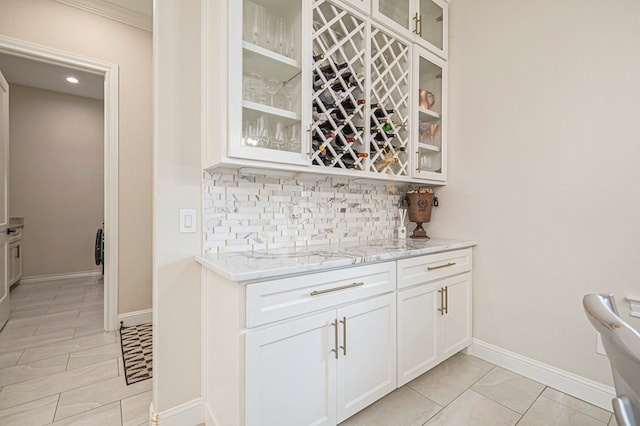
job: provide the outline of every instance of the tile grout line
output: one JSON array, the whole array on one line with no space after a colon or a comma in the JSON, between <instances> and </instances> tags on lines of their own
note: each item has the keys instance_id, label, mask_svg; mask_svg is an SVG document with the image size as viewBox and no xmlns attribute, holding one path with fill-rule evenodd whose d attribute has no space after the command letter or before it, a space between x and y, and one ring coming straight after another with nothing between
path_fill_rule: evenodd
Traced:
<instances>
[{"instance_id":1,"label":"tile grout line","mask_svg":"<svg viewBox=\"0 0 640 426\"><path fill-rule=\"evenodd\" d=\"M436 416L456 400L465 392L468 390L471 390L471 387L485 376L497 366L493 364L494 365L468 387L454 397L450 402L445 405L437 412L426 421L422 426L424 426ZM439 405L418 391L409 386L413 390L417 392L424 397L429 400L433 402L437 405ZM480 367L477 367L471 363L463 360L463 362L467 363L472 366L482 370Z\"/></svg>"},{"instance_id":2,"label":"tile grout line","mask_svg":"<svg viewBox=\"0 0 640 426\"><path fill-rule=\"evenodd\" d=\"M545 390L549 387L548 386L544 386L542 390L534 400L532 404L528 407L514 426L517 426L520 422L530 410L533 406L538 400L542 395L544 391Z\"/></svg>"}]
</instances>

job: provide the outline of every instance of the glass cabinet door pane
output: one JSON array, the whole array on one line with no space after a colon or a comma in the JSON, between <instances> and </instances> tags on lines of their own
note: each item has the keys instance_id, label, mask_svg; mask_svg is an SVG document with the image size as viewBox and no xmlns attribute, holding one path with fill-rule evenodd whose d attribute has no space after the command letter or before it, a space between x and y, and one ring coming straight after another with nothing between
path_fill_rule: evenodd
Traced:
<instances>
[{"instance_id":1,"label":"glass cabinet door pane","mask_svg":"<svg viewBox=\"0 0 640 426\"><path fill-rule=\"evenodd\" d=\"M378 0L380 13L386 16L400 25L404 28L410 28L410 0Z\"/></svg>"},{"instance_id":2,"label":"glass cabinet door pane","mask_svg":"<svg viewBox=\"0 0 640 426\"><path fill-rule=\"evenodd\" d=\"M242 133L241 150L253 149L257 152L250 156L268 160L286 162L297 161L288 153L300 155L303 141L302 116L302 86L301 82L302 46L302 2L298 0L243 0L242 55L243 60L242 79Z\"/></svg>"},{"instance_id":3,"label":"glass cabinet door pane","mask_svg":"<svg viewBox=\"0 0 640 426\"><path fill-rule=\"evenodd\" d=\"M443 71L442 67L419 55L418 60L418 91L417 95L418 107L418 133L417 137L418 143L418 156L416 170L421 173L425 172L442 173L442 125Z\"/></svg>"},{"instance_id":4,"label":"glass cabinet door pane","mask_svg":"<svg viewBox=\"0 0 640 426\"><path fill-rule=\"evenodd\" d=\"M420 36L429 43L441 50L445 49L443 41L444 37L444 21L445 19L443 7L433 0L420 0L420 12L421 25Z\"/></svg>"}]
</instances>

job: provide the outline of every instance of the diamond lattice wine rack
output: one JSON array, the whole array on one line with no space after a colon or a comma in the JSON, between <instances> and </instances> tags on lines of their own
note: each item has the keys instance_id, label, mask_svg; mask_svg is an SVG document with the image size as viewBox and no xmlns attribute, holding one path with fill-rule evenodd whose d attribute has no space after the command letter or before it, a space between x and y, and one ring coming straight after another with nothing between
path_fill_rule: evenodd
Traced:
<instances>
[{"instance_id":1,"label":"diamond lattice wine rack","mask_svg":"<svg viewBox=\"0 0 640 426\"><path fill-rule=\"evenodd\" d=\"M371 34L371 88L370 95L371 105L370 132L371 136L370 149L370 170L379 173L384 173L400 176L405 176L409 174L408 154L409 146L409 132L407 128L409 120L410 54L409 46L372 25Z\"/></svg>"},{"instance_id":2,"label":"diamond lattice wine rack","mask_svg":"<svg viewBox=\"0 0 640 426\"><path fill-rule=\"evenodd\" d=\"M365 119L367 111L365 83L366 22L325 0L316 0L314 4L313 21L313 46L314 54L313 77L313 122L310 130L312 134L312 145L311 158L314 165L347 169L368 170L368 160L369 156L367 130Z\"/></svg>"}]
</instances>

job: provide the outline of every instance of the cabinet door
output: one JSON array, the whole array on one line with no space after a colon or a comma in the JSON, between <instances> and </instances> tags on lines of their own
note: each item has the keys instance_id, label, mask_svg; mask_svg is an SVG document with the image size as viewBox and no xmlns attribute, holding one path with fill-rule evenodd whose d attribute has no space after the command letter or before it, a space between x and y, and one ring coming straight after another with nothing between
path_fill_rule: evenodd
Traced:
<instances>
[{"instance_id":1,"label":"cabinet door","mask_svg":"<svg viewBox=\"0 0 640 426\"><path fill-rule=\"evenodd\" d=\"M398 292L398 325L398 366L397 370L398 386L404 385L433 367L439 362L438 353L439 335L438 330L440 313L437 308L441 308L440 286L436 283L423 285Z\"/></svg>"},{"instance_id":2,"label":"cabinet door","mask_svg":"<svg viewBox=\"0 0 640 426\"><path fill-rule=\"evenodd\" d=\"M311 86L308 73L302 71L308 70L311 64L310 42L311 10L310 2L305 0L253 1L245 0L229 2L229 108L227 112L229 119L229 138L228 155L232 157L292 164L309 164L307 128L310 122L308 91L303 89ZM212 121L218 117L209 117Z\"/></svg>"},{"instance_id":3,"label":"cabinet door","mask_svg":"<svg viewBox=\"0 0 640 426\"><path fill-rule=\"evenodd\" d=\"M16 245L16 253L14 269L14 277L16 281L20 280L22 276L23 265L22 252L22 248L21 243L20 243Z\"/></svg>"},{"instance_id":4,"label":"cabinet door","mask_svg":"<svg viewBox=\"0 0 640 426\"><path fill-rule=\"evenodd\" d=\"M395 294L387 294L367 301L354 304L338 310L337 315L339 323L340 346L340 358L338 363L337 396L337 417L340 422L364 408L396 388L396 309Z\"/></svg>"},{"instance_id":5,"label":"cabinet door","mask_svg":"<svg viewBox=\"0 0 640 426\"><path fill-rule=\"evenodd\" d=\"M443 0L418 0L418 29L417 33L418 41L431 51L446 59L448 52L448 4Z\"/></svg>"},{"instance_id":6,"label":"cabinet door","mask_svg":"<svg viewBox=\"0 0 640 426\"><path fill-rule=\"evenodd\" d=\"M315 425L336 425L335 407L336 401L335 388L336 368L335 347L337 334L334 310L256 331L250 331L246 335L246 417L248 425L284 426Z\"/></svg>"},{"instance_id":7,"label":"cabinet door","mask_svg":"<svg viewBox=\"0 0 640 426\"><path fill-rule=\"evenodd\" d=\"M416 141L416 147L413 166L413 177L423 179L445 182L447 165L446 156L447 147L446 143L447 85L447 66L444 61L424 49L415 47L414 52L414 92L412 96L414 108L413 125L412 131L415 136L412 140Z\"/></svg>"},{"instance_id":8,"label":"cabinet door","mask_svg":"<svg viewBox=\"0 0 640 426\"><path fill-rule=\"evenodd\" d=\"M408 38L413 38L417 22L414 16L417 17L413 12L414 8L414 0L372 0L372 16L377 20L391 29Z\"/></svg>"},{"instance_id":9,"label":"cabinet door","mask_svg":"<svg viewBox=\"0 0 640 426\"><path fill-rule=\"evenodd\" d=\"M472 312L471 297L472 293L471 282L471 272L463 274L438 282L440 287L445 289L445 314L441 316L441 350L443 359L448 357L460 351L471 343L472 335L472 328L471 324Z\"/></svg>"},{"instance_id":10,"label":"cabinet door","mask_svg":"<svg viewBox=\"0 0 640 426\"><path fill-rule=\"evenodd\" d=\"M17 264L17 244L12 244L8 246L9 253L8 254L8 263L7 267L8 271L7 277L8 285L11 285L18 279L16 278L17 274L16 268Z\"/></svg>"}]
</instances>

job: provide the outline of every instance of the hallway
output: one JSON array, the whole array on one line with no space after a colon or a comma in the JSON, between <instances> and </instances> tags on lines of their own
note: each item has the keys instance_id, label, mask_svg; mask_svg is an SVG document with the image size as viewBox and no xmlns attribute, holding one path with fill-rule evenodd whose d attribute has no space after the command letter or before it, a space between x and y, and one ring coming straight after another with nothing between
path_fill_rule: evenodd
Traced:
<instances>
[{"instance_id":1,"label":"hallway","mask_svg":"<svg viewBox=\"0 0 640 426\"><path fill-rule=\"evenodd\" d=\"M0 334L0 425L61 425L76 424L137 426L146 423L151 395L152 380L146 380L127 387L124 377L118 331L103 332L103 285L101 277L88 277L17 285L11 292L11 318Z\"/></svg>"}]
</instances>

